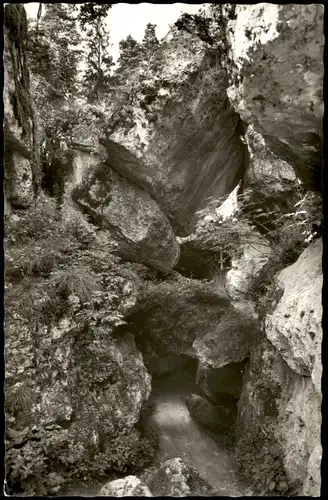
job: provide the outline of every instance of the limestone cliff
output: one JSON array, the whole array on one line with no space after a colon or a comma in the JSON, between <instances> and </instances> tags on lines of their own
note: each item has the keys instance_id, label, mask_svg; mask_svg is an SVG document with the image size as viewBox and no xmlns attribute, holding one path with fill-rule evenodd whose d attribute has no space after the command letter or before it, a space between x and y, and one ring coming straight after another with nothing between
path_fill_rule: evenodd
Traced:
<instances>
[{"instance_id":1,"label":"limestone cliff","mask_svg":"<svg viewBox=\"0 0 328 500\"><path fill-rule=\"evenodd\" d=\"M238 115L232 109L226 95L227 82L225 69L221 66L219 56L209 51L204 42L187 33L181 33L175 27L160 48L162 59L162 71L157 74L147 67L132 74L129 84L133 86L129 103L123 105L119 111L124 116L130 112L130 121L122 119L103 143L107 148L108 162L112 168L150 192L167 214L176 232L183 234L188 231L195 212L204 205L209 196L219 197L232 191L244 173L247 166L247 149L241 140L244 130ZM149 93L152 97L148 105L146 98Z\"/></svg>"},{"instance_id":2,"label":"limestone cliff","mask_svg":"<svg viewBox=\"0 0 328 500\"><path fill-rule=\"evenodd\" d=\"M252 124L257 132L261 133L272 152L290 163L307 188L321 190L322 182L322 131L323 108L323 18L324 6L319 4L301 5L256 4L251 6L236 5L235 18L227 23L227 44L229 56L233 63L229 65L230 85L227 91L231 102L235 109L248 124Z\"/></svg>"},{"instance_id":3,"label":"limestone cliff","mask_svg":"<svg viewBox=\"0 0 328 500\"><path fill-rule=\"evenodd\" d=\"M244 467L250 471L253 462L258 473L258 481L263 480L262 494L269 490L272 481L275 490L283 480L281 470L286 475L289 492L305 495L320 495L320 470L321 450L320 439L321 417L321 352L322 330L321 326L322 250L321 240L317 240L305 250L296 263L286 268L278 274L278 281L284 292L273 312L267 315L265 326L266 339L252 353L248 369L245 374L242 394L238 404L239 408L238 422L239 446L244 451L247 442L248 451L254 458L243 459ZM272 448L281 468L273 472L269 482L265 483L268 470L264 469L264 475L262 480L260 463L267 454L272 454Z\"/></svg>"}]
</instances>

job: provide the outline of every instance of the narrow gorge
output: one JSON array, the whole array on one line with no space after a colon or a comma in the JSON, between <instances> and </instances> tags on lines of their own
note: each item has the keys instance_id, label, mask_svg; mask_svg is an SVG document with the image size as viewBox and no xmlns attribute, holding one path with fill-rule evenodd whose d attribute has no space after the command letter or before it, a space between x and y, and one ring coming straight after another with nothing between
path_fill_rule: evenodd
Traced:
<instances>
[{"instance_id":1,"label":"narrow gorge","mask_svg":"<svg viewBox=\"0 0 328 500\"><path fill-rule=\"evenodd\" d=\"M86 45L97 40L104 19L116 7L87 4L40 4L37 19L27 18L27 4L7 4L4 8L4 131L5 405L5 494L21 496L321 496L322 319L323 77L323 4L203 4L192 14L184 11L160 41L149 23L141 43L129 36L120 43L120 56L106 80L103 72L81 79L78 63L83 54L70 36L80 37L87 25Z\"/></svg>"}]
</instances>

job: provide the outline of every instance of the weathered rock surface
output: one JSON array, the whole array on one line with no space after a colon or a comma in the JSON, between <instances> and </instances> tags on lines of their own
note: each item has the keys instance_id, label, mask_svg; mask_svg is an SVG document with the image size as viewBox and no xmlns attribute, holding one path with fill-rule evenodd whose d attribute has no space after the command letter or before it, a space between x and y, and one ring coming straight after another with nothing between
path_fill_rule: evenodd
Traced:
<instances>
[{"instance_id":1,"label":"weathered rock surface","mask_svg":"<svg viewBox=\"0 0 328 500\"><path fill-rule=\"evenodd\" d=\"M275 348L266 340L252 353L249 366L245 374L243 389L238 405L239 409L236 426L239 450L246 473L257 472L253 483L263 492L268 491L269 483L265 484L269 475L276 492L280 482L287 482L289 491L317 496L320 492L320 469L321 451L320 438L321 416L321 395L317 393L309 377L303 377L292 371Z\"/></svg>"},{"instance_id":2,"label":"weathered rock surface","mask_svg":"<svg viewBox=\"0 0 328 500\"><path fill-rule=\"evenodd\" d=\"M32 202L34 192L33 188L34 176L32 163L35 159L35 122L30 91L30 83L26 52L27 36L27 22L25 8L20 5L12 5L8 4L5 8L4 45L4 135L5 147L4 151L5 167L5 194L7 204L20 208L28 207Z\"/></svg>"},{"instance_id":3,"label":"weathered rock surface","mask_svg":"<svg viewBox=\"0 0 328 500\"><path fill-rule=\"evenodd\" d=\"M295 192L298 185L296 178L295 172L290 164L282 159L274 155L260 134L255 131L253 126L249 124L245 137L249 149L250 157L250 162L248 170L245 177L245 186L252 190L252 195L249 201L253 203L254 210L259 206L265 210L269 211L274 209L278 212L286 211L291 208L296 201L298 201Z\"/></svg>"},{"instance_id":4,"label":"weathered rock surface","mask_svg":"<svg viewBox=\"0 0 328 500\"><path fill-rule=\"evenodd\" d=\"M317 391L321 392L321 373L314 370L317 361L321 363L322 321L322 240L318 239L304 251L296 262L279 273L278 280L283 288L284 293L273 313L266 318L266 335L276 348L293 371L305 376L311 376Z\"/></svg>"},{"instance_id":5,"label":"weathered rock surface","mask_svg":"<svg viewBox=\"0 0 328 500\"><path fill-rule=\"evenodd\" d=\"M35 376L35 369L33 365L33 344L30 337L30 330L22 323L20 329L25 344L18 351L17 347L22 340L9 338L6 347L6 354L10 348L14 356L6 356L6 375L8 382L13 381L10 388L11 398L23 398L28 395L28 401L22 409L18 405L15 426L21 429L30 424L31 415L34 425L46 425L65 422L81 430L85 426L88 434L98 430L98 419L102 413L110 415L114 432L123 428L130 429L138 420L143 402L148 399L150 392L150 378L144 366L141 353L135 347L133 336L126 335L115 343L109 338L106 359L98 359L98 377L102 395L98 394L99 390L92 384L92 380L85 380L80 388L77 377L79 369L83 369L83 361L79 349L70 333L76 326L70 318L64 318L48 332L44 327L42 346L39 346L39 363L43 370L47 367L47 377L43 379L42 387ZM91 402L81 394L89 383L89 391L93 392L97 400L98 414L93 423L88 421L87 416ZM8 333L20 323L16 320L13 326L8 320L7 329ZM59 378L57 366L60 366L61 375ZM76 374L71 366L76 363ZM73 409L76 416L73 422Z\"/></svg>"},{"instance_id":6,"label":"weathered rock surface","mask_svg":"<svg viewBox=\"0 0 328 500\"><path fill-rule=\"evenodd\" d=\"M243 130L238 115L231 110L226 94L225 72L217 61L208 54L205 43L188 33L179 32L175 28L160 49L162 58L162 72L156 74L148 68L141 69L131 75L135 94L131 96L130 102L125 101L120 112L132 118L126 122L122 121L104 142L108 153L108 164L122 175L152 194L168 215L175 230L183 233L188 230L195 212L206 203L206 199L211 196L218 197L230 193L244 174L248 159L247 149L241 140ZM147 90L153 97L151 104L145 106L143 97Z\"/></svg>"},{"instance_id":7,"label":"weathered rock surface","mask_svg":"<svg viewBox=\"0 0 328 500\"><path fill-rule=\"evenodd\" d=\"M98 165L103 159L101 148L92 147L83 143L76 143L71 146L72 156L72 170L71 174L67 180L64 188L63 201L61 208L63 218L66 219L70 217L73 212L76 217L75 213L77 212L76 207L72 200L72 193L75 187L81 184L90 171Z\"/></svg>"},{"instance_id":8,"label":"weathered rock surface","mask_svg":"<svg viewBox=\"0 0 328 500\"><path fill-rule=\"evenodd\" d=\"M322 240L316 240L302 254L296 262L279 273L278 280L285 290L272 314L267 315L265 323L266 335L271 342L266 341L252 353L248 370L245 375L242 393L239 403L239 412L237 426L241 441L245 439L257 442L263 453L270 453L270 447L276 447L276 455L280 460L291 491L296 491L301 494L318 496L320 494L321 428L321 343L322 335L321 320L322 310L321 299L322 277ZM257 449L256 456L262 456Z\"/></svg>"},{"instance_id":9,"label":"weathered rock surface","mask_svg":"<svg viewBox=\"0 0 328 500\"><path fill-rule=\"evenodd\" d=\"M134 185L110 169L105 165L96 168L93 173L89 171L89 180L85 180L83 184L74 191L73 198L78 205L93 221L97 225L110 231L118 243L118 252L127 259L148 264L162 271L170 271L175 265L179 256L179 248L169 222L156 203L147 192Z\"/></svg>"},{"instance_id":10,"label":"weathered rock surface","mask_svg":"<svg viewBox=\"0 0 328 500\"><path fill-rule=\"evenodd\" d=\"M292 165L297 175L309 189L321 189L323 94L323 18L324 6L319 4L301 5L256 4L244 6L237 5L235 9L235 19L228 22L226 30L229 55L234 64L230 64L229 69L232 84L228 90L229 98L235 109L247 123L253 125L254 129L262 135L272 152Z\"/></svg>"},{"instance_id":11,"label":"weathered rock surface","mask_svg":"<svg viewBox=\"0 0 328 500\"><path fill-rule=\"evenodd\" d=\"M151 471L144 476L144 480L147 484L154 496L200 496L209 494L213 488L200 476L195 467L184 461L180 458L173 458L162 463L155 471Z\"/></svg>"},{"instance_id":12,"label":"weathered rock surface","mask_svg":"<svg viewBox=\"0 0 328 500\"><path fill-rule=\"evenodd\" d=\"M214 289L211 283L204 283L186 278L180 277L176 279L155 284L151 284L142 301L138 310L128 318L127 329L135 335L136 342L144 357L145 365L150 368L156 359L180 355L199 357L193 346L193 341L199 337L201 338L208 332L216 331L218 323L223 315L229 308L229 301L225 295Z\"/></svg>"},{"instance_id":13,"label":"weathered rock surface","mask_svg":"<svg viewBox=\"0 0 328 500\"><path fill-rule=\"evenodd\" d=\"M121 497L129 496L130 497L135 497L140 496L145 497L149 497L153 496L150 491L148 487L143 483L142 483L138 477L130 475L124 478L115 480L108 483L102 487L99 493L100 496Z\"/></svg>"},{"instance_id":14,"label":"weathered rock surface","mask_svg":"<svg viewBox=\"0 0 328 500\"><path fill-rule=\"evenodd\" d=\"M193 343L193 348L200 363L215 368L219 368L231 363L237 363L246 359L252 350L258 343L262 336L258 323L251 318L233 308L231 311L227 313L215 329L196 339Z\"/></svg>"},{"instance_id":15,"label":"weathered rock surface","mask_svg":"<svg viewBox=\"0 0 328 500\"><path fill-rule=\"evenodd\" d=\"M6 288L7 306L6 331L6 409L8 432L20 433L18 443L15 437L7 442L7 459L11 475L13 462L27 455L32 443L34 456L42 454L50 462L54 457L65 466L84 467L88 460L97 468L98 464L94 459L95 454L106 460L109 468L120 469L123 457L117 451L119 442L124 448L126 462L139 444L140 434L136 427L143 403L148 399L151 390L150 377L143 363L142 355L137 349L132 335L125 334L114 340L109 324L104 328L98 325L87 329L82 327L76 315L81 305L79 297L73 294L69 295L62 311L55 296L46 287L45 279L39 276L26 278L14 286L9 282ZM136 301L136 291L131 284L131 279L126 279L118 269L114 284L112 279L108 290L106 307L102 317L106 314L115 321L115 313L119 321L122 313L131 311ZM43 467L43 478L36 478L31 490L40 491L42 481L46 482L51 468ZM109 305L111 294L115 295L114 312ZM28 488L31 481L27 478L23 488ZM56 310L55 318L47 307ZM90 321L92 313L89 308L87 312ZM42 315L43 308L47 311L46 318ZM95 277L89 272L90 281ZM85 272L82 266L78 272ZM52 488L50 481L46 486ZM21 445L19 449L15 448L17 444ZM97 259L95 251L92 256Z\"/></svg>"}]
</instances>

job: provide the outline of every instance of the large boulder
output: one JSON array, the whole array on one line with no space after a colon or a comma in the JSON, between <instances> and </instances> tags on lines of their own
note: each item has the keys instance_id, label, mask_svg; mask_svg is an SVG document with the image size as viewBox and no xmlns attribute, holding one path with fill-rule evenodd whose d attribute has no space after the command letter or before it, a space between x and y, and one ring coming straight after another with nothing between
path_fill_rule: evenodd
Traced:
<instances>
[{"instance_id":1,"label":"large boulder","mask_svg":"<svg viewBox=\"0 0 328 500\"><path fill-rule=\"evenodd\" d=\"M119 173L147 191L158 201L171 221L176 232L183 234L187 232L196 211L207 203L207 197L219 197L231 192L244 174L248 159L247 148L241 140L244 131L238 115L231 109L226 93L227 84L225 71L214 54L210 55L206 44L193 34L181 32L174 28L156 53L157 60L161 60L161 72L155 72L147 62L132 73L128 85L134 89L129 92L129 98L109 106L108 114L113 116L113 121L118 115L122 118L102 143L108 151L108 164ZM150 94L152 99L146 100Z\"/></svg>"},{"instance_id":2,"label":"large boulder","mask_svg":"<svg viewBox=\"0 0 328 500\"><path fill-rule=\"evenodd\" d=\"M160 464L160 466L148 472L144 475L144 479L154 496L203 496L211 493L212 489L210 485L200 476L195 467L184 461L180 458L172 458Z\"/></svg>"},{"instance_id":3,"label":"large boulder","mask_svg":"<svg viewBox=\"0 0 328 500\"><path fill-rule=\"evenodd\" d=\"M257 322L247 315L234 308L227 312L227 313L213 330L197 338L193 343L193 348L196 356L202 365L219 368L231 363L238 363L246 359L262 337L261 331Z\"/></svg>"},{"instance_id":4,"label":"large boulder","mask_svg":"<svg viewBox=\"0 0 328 500\"><path fill-rule=\"evenodd\" d=\"M297 175L308 189L321 189L323 96L323 49L324 45L323 26L324 6L319 4L301 5L257 4L245 6L237 5L235 9L235 19L229 21L226 28L229 56L232 62L228 67L231 85L228 90L229 98L235 109L247 123L263 136L271 151L292 165Z\"/></svg>"},{"instance_id":5,"label":"large boulder","mask_svg":"<svg viewBox=\"0 0 328 500\"><path fill-rule=\"evenodd\" d=\"M36 136L35 132L36 126L34 111L30 89L30 79L27 61L27 19L24 6L17 4L7 4L5 8L4 41L4 126L5 194L7 207L13 206L19 208L27 207L33 202L34 186L36 180Z\"/></svg>"},{"instance_id":6,"label":"large boulder","mask_svg":"<svg viewBox=\"0 0 328 500\"><path fill-rule=\"evenodd\" d=\"M148 488L138 477L130 475L121 479L117 479L108 483L102 487L99 493L100 496L119 497L136 497L140 496L145 497L149 497L153 496Z\"/></svg>"},{"instance_id":7,"label":"large boulder","mask_svg":"<svg viewBox=\"0 0 328 500\"><path fill-rule=\"evenodd\" d=\"M118 243L118 252L126 259L144 263L164 272L173 269L179 257L179 247L170 224L168 220L157 204L147 192L133 184L112 170L107 165L101 164L90 169L81 184L76 186L72 194L73 199L84 213L89 216L94 224L109 231Z\"/></svg>"}]
</instances>

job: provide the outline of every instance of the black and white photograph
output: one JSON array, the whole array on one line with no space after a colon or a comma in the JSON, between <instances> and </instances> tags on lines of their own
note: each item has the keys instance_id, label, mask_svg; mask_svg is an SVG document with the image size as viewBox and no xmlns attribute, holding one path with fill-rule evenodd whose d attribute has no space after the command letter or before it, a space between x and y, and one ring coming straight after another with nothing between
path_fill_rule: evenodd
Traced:
<instances>
[{"instance_id":1,"label":"black and white photograph","mask_svg":"<svg viewBox=\"0 0 328 500\"><path fill-rule=\"evenodd\" d=\"M323 232L324 3L46 3L4 3L3 8L3 314L3 417L4 470L1 494L13 497L320 497L323 493L323 322Z\"/></svg>"}]
</instances>

